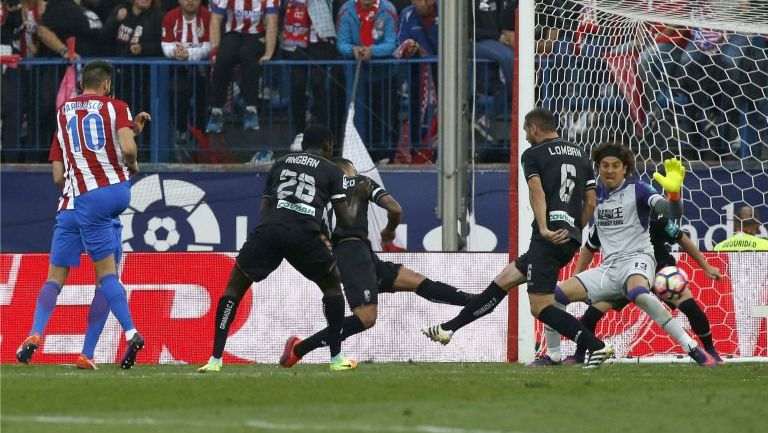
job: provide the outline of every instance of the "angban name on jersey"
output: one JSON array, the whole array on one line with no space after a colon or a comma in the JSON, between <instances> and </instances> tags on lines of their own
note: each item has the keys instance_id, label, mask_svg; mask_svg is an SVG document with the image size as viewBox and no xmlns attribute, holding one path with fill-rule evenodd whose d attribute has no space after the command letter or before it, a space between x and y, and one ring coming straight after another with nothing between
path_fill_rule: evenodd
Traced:
<instances>
[{"instance_id":1,"label":"angban name on jersey","mask_svg":"<svg viewBox=\"0 0 768 433\"><path fill-rule=\"evenodd\" d=\"M311 157L307 155L300 155L296 156L290 156L286 158L285 163L304 165L317 168L320 162L318 159Z\"/></svg>"}]
</instances>

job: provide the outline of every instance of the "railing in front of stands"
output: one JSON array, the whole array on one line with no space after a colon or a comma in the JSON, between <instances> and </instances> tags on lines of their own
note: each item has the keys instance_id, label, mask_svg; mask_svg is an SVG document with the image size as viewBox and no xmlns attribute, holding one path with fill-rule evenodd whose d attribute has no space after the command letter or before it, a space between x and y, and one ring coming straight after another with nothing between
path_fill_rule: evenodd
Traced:
<instances>
[{"instance_id":1,"label":"railing in front of stands","mask_svg":"<svg viewBox=\"0 0 768 433\"><path fill-rule=\"evenodd\" d=\"M181 62L164 59L136 59L114 58L115 74L112 82L116 97L126 101L134 114L143 110L151 113L153 119L148 128L137 139L141 162L241 162L250 160L254 154L266 156L270 150L277 156L288 151L291 143L308 118L328 125L338 137L343 137L343 129L350 98L355 65L354 60L298 61L276 60L263 65L261 77L243 77L236 66L225 106L225 128L221 134L205 134L209 111L209 86L212 68L209 62ZM389 59L372 61L363 67L357 91L355 125L375 160L387 159L405 163L408 158L433 154L437 144L437 58L403 60ZM17 69L6 69L3 76L2 158L4 162L45 162L55 129L55 102L61 79L69 63L59 59L29 59L21 62ZM475 97L476 113L473 122L476 140L475 154L480 162L508 161L510 101L500 80L496 64L479 59L477 66L476 92L470 92L470 98ZM260 130L243 131L244 104L238 83L247 79L259 79L259 110ZM80 59L76 64L81 65L88 59Z\"/></svg>"}]
</instances>

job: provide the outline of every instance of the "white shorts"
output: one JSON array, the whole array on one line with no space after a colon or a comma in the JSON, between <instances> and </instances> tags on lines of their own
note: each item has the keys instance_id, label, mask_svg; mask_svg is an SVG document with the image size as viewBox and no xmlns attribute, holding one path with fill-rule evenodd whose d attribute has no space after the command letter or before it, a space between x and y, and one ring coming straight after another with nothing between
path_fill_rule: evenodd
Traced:
<instances>
[{"instance_id":1,"label":"white shorts","mask_svg":"<svg viewBox=\"0 0 768 433\"><path fill-rule=\"evenodd\" d=\"M645 277L650 285L654 281L656 264L653 256L645 253L639 253L633 257L627 258L620 261L605 262L596 268L589 269L580 273L576 277L586 288L589 301L595 303L603 301L610 302L627 298L627 290L626 283L631 275L640 275Z\"/></svg>"}]
</instances>

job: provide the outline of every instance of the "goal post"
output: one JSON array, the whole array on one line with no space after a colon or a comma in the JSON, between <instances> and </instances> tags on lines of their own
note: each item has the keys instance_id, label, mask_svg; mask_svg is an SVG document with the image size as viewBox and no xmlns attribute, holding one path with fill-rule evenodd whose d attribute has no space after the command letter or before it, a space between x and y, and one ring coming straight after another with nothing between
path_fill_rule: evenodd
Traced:
<instances>
[{"instance_id":1,"label":"goal post","mask_svg":"<svg viewBox=\"0 0 768 433\"><path fill-rule=\"evenodd\" d=\"M768 0L520 0L518 13L516 67L517 73L510 168L510 202L517 221L510 218L510 258L527 250L533 214L528 203L527 187L519 169L520 154L527 148L521 118L532 108L542 105L558 117L560 135L588 150L604 141L626 143L637 155L637 175L646 182L665 158L680 157L688 169L684 190L685 212L680 224L702 251L711 251L714 244L734 234L733 217L742 205L752 206L765 223L768 216L768 22ZM729 355L740 357L764 356L766 321L750 313L768 305L768 281L761 269L768 264L768 252L751 257L748 267L735 264L745 260L744 256L706 254L726 275L725 283L709 283L694 262L684 257L685 267L690 267L700 300L714 327L729 323L734 335L719 335L724 345L727 339L755 341L755 351L738 342ZM638 328L636 332L620 327L619 320L640 320L632 309L609 317L597 333L616 339L611 330L621 329L623 356L635 356L641 348L654 357L677 356L677 350L660 343L652 325ZM510 301L510 323L516 323L518 347L510 352L509 360L523 362L532 359L541 333L528 311L527 295L521 286L514 307ZM736 286L738 281L751 287L748 291ZM764 225L760 234L768 235Z\"/></svg>"}]
</instances>

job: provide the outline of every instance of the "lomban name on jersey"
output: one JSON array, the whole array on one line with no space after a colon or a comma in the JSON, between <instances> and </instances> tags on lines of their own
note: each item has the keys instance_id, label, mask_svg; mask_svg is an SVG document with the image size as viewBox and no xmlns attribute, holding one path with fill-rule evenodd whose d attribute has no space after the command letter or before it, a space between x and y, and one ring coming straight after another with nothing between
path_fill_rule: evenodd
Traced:
<instances>
[{"instance_id":1,"label":"lomban name on jersey","mask_svg":"<svg viewBox=\"0 0 768 433\"><path fill-rule=\"evenodd\" d=\"M306 155L300 155L298 156L290 156L286 158L285 163L293 164L297 164L309 166L313 167L313 168L318 166L320 161L319 160Z\"/></svg>"},{"instance_id":2,"label":"lomban name on jersey","mask_svg":"<svg viewBox=\"0 0 768 433\"><path fill-rule=\"evenodd\" d=\"M572 146L567 146L564 145L560 146L553 146L548 148L550 155L562 155L582 157L582 153L580 149Z\"/></svg>"},{"instance_id":3,"label":"lomban name on jersey","mask_svg":"<svg viewBox=\"0 0 768 433\"><path fill-rule=\"evenodd\" d=\"M88 100L86 101L77 101L69 102L64 104L63 109L64 113L71 113L78 110L98 111L102 109L103 103L99 101Z\"/></svg>"},{"instance_id":4,"label":"lomban name on jersey","mask_svg":"<svg viewBox=\"0 0 768 433\"><path fill-rule=\"evenodd\" d=\"M284 200L278 200L277 204L277 208L283 208L291 210L298 213L313 216L315 216L315 208L311 206L301 203L292 203L288 201Z\"/></svg>"},{"instance_id":5,"label":"lomban name on jersey","mask_svg":"<svg viewBox=\"0 0 768 433\"><path fill-rule=\"evenodd\" d=\"M575 219L563 211L549 211L549 221L552 222L561 221L565 222L571 226L571 227L575 227Z\"/></svg>"}]
</instances>

